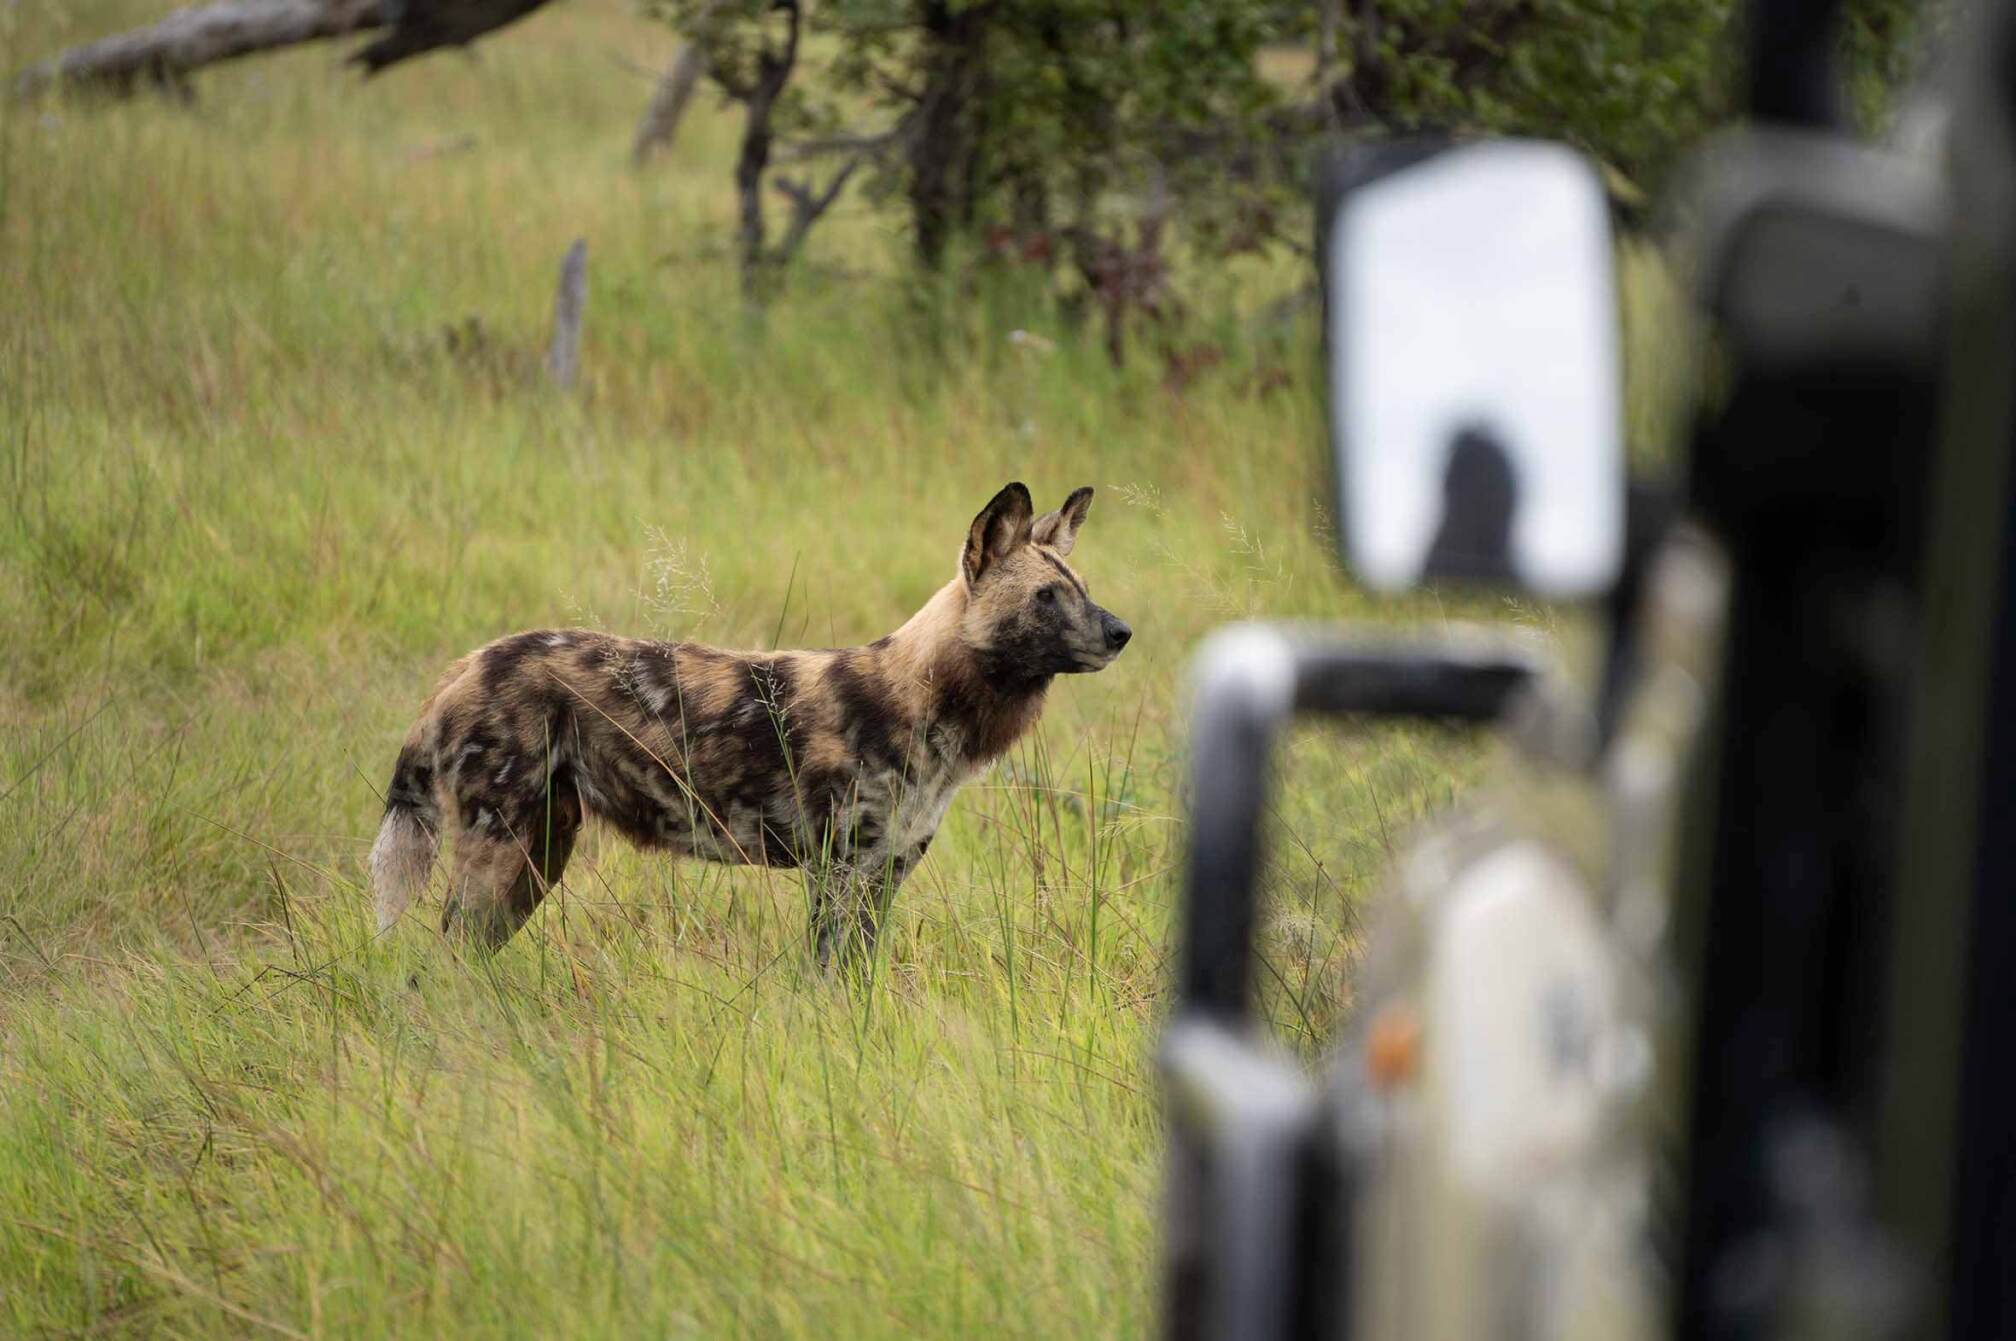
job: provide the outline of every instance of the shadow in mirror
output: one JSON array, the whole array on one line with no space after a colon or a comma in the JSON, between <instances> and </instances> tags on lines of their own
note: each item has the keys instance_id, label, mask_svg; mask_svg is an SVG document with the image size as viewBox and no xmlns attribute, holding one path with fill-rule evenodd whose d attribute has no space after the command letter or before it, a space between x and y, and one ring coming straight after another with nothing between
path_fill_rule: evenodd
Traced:
<instances>
[{"instance_id":1,"label":"shadow in mirror","mask_svg":"<svg viewBox=\"0 0 2016 1341\"><path fill-rule=\"evenodd\" d=\"M1478 425L1467 425L1456 434L1449 449L1443 480L1443 519L1428 552L1425 571L1463 580L1489 580L1511 569L1510 541L1518 502L1517 478L1506 451L1490 430Z\"/></svg>"}]
</instances>

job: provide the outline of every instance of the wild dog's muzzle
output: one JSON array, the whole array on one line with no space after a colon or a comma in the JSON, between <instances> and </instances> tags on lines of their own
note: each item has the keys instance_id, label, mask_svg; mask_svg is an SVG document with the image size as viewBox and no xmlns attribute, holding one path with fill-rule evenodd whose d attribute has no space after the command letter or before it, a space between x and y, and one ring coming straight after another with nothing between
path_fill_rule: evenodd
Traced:
<instances>
[{"instance_id":1,"label":"wild dog's muzzle","mask_svg":"<svg viewBox=\"0 0 2016 1341\"><path fill-rule=\"evenodd\" d=\"M1086 647L1081 644L1075 650L1075 664L1071 669L1087 672L1100 670L1112 662L1132 638L1132 630L1126 623L1109 612L1095 607L1096 617L1092 631L1092 646Z\"/></svg>"}]
</instances>

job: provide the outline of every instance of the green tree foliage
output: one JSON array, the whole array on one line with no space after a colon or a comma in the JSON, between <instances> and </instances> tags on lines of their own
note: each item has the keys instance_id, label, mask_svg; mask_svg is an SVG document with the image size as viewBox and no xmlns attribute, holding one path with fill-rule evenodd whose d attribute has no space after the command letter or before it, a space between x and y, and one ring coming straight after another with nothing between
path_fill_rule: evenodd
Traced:
<instances>
[{"instance_id":1,"label":"green tree foliage","mask_svg":"<svg viewBox=\"0 0 2016 1341\"><path fill-rule=\"evenodd\" d=\"M1732 25L1736 0L1318 0L1314 5L1225 0L802 0L654 0L646 1L693 39L708 44L722 88L743 101L785 20L806 38L794 77L760 113L788 159L858 166L869 193L904 210L918 262L938 269L954 246L1078 277L1117 325L1118 313L1167 311L1172 305L1164 253L1172 228L1204 256L1301 243L1305 168L1325 140L1430 129L1531 134L1571 140L1603 161L1627 196L1658 188L1680 153L1725 116L1739 63ZM1910 0L1852 0L1842 42L1855 104L1868 122L1879 122L1889 91L1909 70L1917 22Z\"/></svg>"}]
</instances>

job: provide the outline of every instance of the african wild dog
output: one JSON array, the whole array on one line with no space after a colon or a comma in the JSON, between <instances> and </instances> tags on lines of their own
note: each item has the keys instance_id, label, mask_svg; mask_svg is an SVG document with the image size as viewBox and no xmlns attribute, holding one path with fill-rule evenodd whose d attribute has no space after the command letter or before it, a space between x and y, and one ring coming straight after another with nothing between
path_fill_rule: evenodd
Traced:
<instances>
[{"instance_id":1,"label":"african wild dog","mask_svg":"<svg viewBox=\"0 0 2016 1341\"><path fill-rule=\"evenodd\" d=\"M1034 723L1053 675L1103 669L1130 640L1129 626L1096 604L1067 562L1094 490L1076 489L1058 510L1036 518L1027 489L1017 482L1002 489L970 525L957 574L896 632L857 649L749 653L577 631L535 631L504 638L458 660L441 679L400 751L370 864L379 924L389 928L427 883L444 820L456 828L456 864L442 926L485 947L499 946L519 928L562 873L585 816L598 815L637 842L722 862L804 868L812 898L812 932L822 964L844 945L867 950L889 898L923 856L956 791Z\"/></svg>"}]
</instances>

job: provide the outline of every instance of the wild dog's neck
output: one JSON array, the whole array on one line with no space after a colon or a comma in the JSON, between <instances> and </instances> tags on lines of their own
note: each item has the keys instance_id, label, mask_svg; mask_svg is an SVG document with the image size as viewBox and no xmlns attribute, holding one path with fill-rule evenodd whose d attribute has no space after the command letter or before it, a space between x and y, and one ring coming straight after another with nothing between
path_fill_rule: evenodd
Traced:
<instances>
[{"instance_id":1,"label":"wild dog's neck","mask_svg":"<svg viewBox=\"0 0 2016 1341\"><path fill-rule=\"evenodd\" d=\"M1051 677L1006 679L986 674L984 655L965 641L963 619L968 602L965 582L955 578L935 593L917 613L873 648L895 680L911 688L921 715L955 729L965 763L983 765L1007 750L1037 719Z\"/></svg>"}]
</instances>

